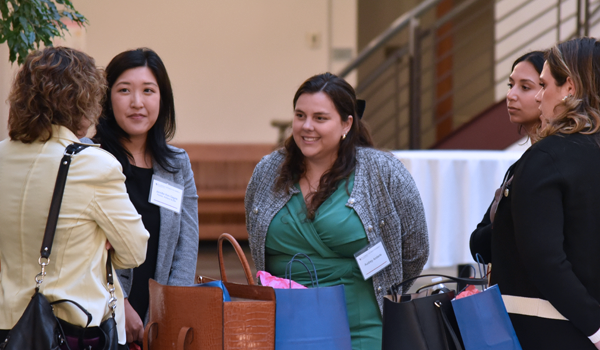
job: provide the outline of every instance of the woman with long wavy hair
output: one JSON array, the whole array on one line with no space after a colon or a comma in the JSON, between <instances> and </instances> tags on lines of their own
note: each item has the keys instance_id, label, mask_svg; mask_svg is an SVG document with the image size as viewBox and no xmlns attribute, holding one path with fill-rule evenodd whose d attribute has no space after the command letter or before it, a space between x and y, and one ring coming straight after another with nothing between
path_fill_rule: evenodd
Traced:
<instances>
[{"instance_id":1,"label":"woman with long wavy hair","mask_svg":"<svg viewBox=\"0 0 600 350\"><path fill-rule=\"evenodd\" d=\"M285 147L266 156L257 166L248 186L245 199L246 221L253 258L258 270L265 270L276 276L283 277L286 264L298 251L308 254L316 265L320 286L344 285L353 349L381 349L381 310L384 295L390 286L420 273L428 257L428 238L424 212L420 196L412 178L401 162L391 154L374 149L370 134L360 118L365 105L358 106L354 90L346 81L330 73L312 76L300 86L293 99L294 113L291 136L285 141ZM379 241L383 242L392 263L367 280L363 278L354 256L358 251ZM310 282L309 273L294 265L294 280L308 286Z\"/></svg>"},{"instance_id":2,"label":"woman with long wavy hair","mask_svg":"<svg viewBox=\"0 0 600 350\"><path fill-rule=\"evenodd\" d=\"M545 53L546 60L540 78L542 88L535 97L540 104L542 124L541 137L522 157L514 171L514 180L502 194L508 199L500 201L497 209L491 246L493 259L491 281L499 287L516 332L523 349L600 349L600 200L600 43L592 38L577 38L556 45Z\"/></svg>"}]
</instances>

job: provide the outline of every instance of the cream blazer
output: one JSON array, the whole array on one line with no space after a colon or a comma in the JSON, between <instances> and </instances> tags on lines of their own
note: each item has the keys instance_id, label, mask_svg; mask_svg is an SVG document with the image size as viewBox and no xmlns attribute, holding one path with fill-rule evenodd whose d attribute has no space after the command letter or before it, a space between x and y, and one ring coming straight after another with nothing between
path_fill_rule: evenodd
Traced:
<instances>
[{"instance_id":1,"label":"cream blazer","mask_svg":"<svg viewBox=\"0 0 600 350\"><path fill-rule=\"evenodd\" d=\"M140 216L130 201L125 186L121 165L111 154L97 147L89 147L73 157L68 175L47 273L40 290L49 300L68 299L76 301L93 315L91 326L97 326L110 315L107 304L110 296L106 286L105 264L107 259L106 240L110 241L114 249L112 260L114 269L132 268L144 263L149 233L145 230ZM39 142L28 144L7 139L0 143L0 329L10 329L16 324L34 293L36 274L40 272L38 261L45 227L60 160L67 145L80 140L66 127L54 126L53 137L45 143ZM55 306L55 315L77 325L86 326L86 317L81 311L67 303ZM119 333L119 343L126 344L123 294L120 284L115 282L117 299L116 320Z\"/></svg>"}]
</instances>

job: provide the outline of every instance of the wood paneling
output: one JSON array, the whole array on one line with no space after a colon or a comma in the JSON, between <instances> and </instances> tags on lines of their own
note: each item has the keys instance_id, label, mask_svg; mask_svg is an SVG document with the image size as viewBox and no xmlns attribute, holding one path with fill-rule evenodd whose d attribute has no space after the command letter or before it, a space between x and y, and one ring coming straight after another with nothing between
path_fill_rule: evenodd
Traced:
<instances>
[{"instance_id":1,"label":"wood paneling","mask_svg":"<svg viewBox=\"0 0 600 350\"><path fill-rule=\"evenodd\" d=\"M226 232L231 234L238 240L244 240L248 238L245 222L244 199L246 188L255 167L262 157L272 152L275 146L270 144L177 144L176 146L185 149L189 155L199 198L198 203L199 229L199 239L204 240L216 240L220 234Z\"/></svg>"},{"instance_id":2,"label":"wood paneling","mask_svg":"<svg viewBox=\"0 0 600 350\"><path fill-rule=\"evenodd\" d=\"M453 149L476 150L501 150L507 148L525 136L525 132L519 134L517 125L510 122L510 118L507 111L506 99L496 103L475 117L469 122L465 124L432 147L434 149Z\"/></svg>"}]
</instances>

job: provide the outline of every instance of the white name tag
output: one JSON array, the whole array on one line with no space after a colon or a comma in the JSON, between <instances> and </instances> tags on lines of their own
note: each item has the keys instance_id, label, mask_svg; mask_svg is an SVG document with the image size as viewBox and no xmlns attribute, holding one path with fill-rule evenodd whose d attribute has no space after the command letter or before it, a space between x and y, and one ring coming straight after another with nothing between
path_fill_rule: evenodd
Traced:
<instances>
[{"instance_id":1,"label":"white name tag","mask_svg":"<svg viewBox=\"0 0 600 350\"><path fill-rule=\"evenodd\" d=\"M372 245L368 246L362 249L354 255L363 276L365 280L371 277L386 267L391 263L385 250L383 243L380 241Z\"/></svg>"},{"instance_id":2,"label":"white name tag","mask_svg":"<svg viewBox=\"0 0 600 350\"><path fill-rule=\"evenodd\" d=\"M153 175L152 180L149 201L151 203L178 213L181 213L181 206L183 198L184 187Z\"/></svg>"}]
</instances>

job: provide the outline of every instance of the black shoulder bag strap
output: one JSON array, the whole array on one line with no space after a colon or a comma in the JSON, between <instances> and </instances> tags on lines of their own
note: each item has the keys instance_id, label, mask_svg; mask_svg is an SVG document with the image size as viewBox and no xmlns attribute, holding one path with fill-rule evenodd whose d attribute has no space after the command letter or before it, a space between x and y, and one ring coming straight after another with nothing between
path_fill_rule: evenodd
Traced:
<instances>
[{"instance_id":1,"label":"black shoulder bag strap","mask_svg":"<svg viewBox=\"0 0 600 350\"><path fill-rule=\"evenodd\" d=\"M61 160L57 176L46 226L40 253L39 263L41 266L41 271L36 277L36 292L43 281L43 277L46 275L45 268L50 262L49 256L50 256L55 233L69 168L72 160L71 158L91 145L88 144L72 143L66 147ZM107 284L111 297L109 301L109 307L114 315L114 311L116 307L116 298L114 294L114 281L112 271L111 255L109 250L106 264ZM88 318L88 326L91 321L91 315L82 306L71 300L58 300L52 303L52 305L64 302L69 302L73 304L83 311Z\"/></svg>"},{"instance_id":2,"label":"black shoulder bag strap","mask_svg":"<svg viewBox=\"0 0 600 350\"><path fill-rule=\"evenodd\" d=\"M79 144L73 143L66 147L63 158L61 160L57 176L46 226L42 245L40 254L42 255L40 259L46 259L49 263L49 258L51 251L59 214L68 172L71 163L72 157L89 146L85 144Z\"/></svg>"}]
</instances>

